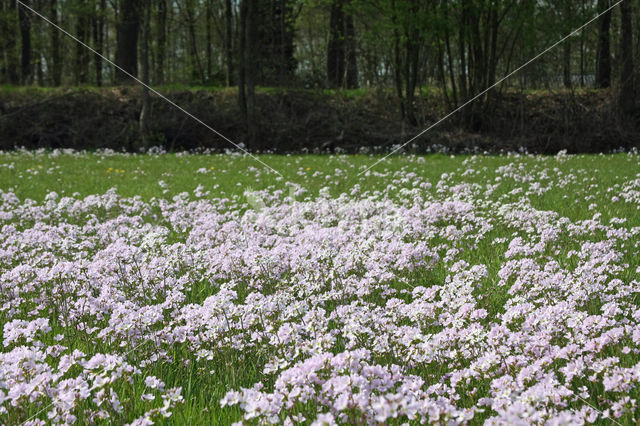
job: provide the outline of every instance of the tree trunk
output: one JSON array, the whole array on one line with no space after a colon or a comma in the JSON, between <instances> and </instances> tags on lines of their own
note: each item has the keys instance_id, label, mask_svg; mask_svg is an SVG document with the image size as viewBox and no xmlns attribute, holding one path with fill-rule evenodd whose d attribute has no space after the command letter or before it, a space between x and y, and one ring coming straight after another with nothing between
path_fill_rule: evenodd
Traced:
<instances>
[{"instance_id":1,"label":"tree trunk","mask_svg":"<svg viewBox=\"0 0 640 426\"><path fill-rule=\"evenodd\" d=\"M585 86L585 69L584 65L585 45L584 30L581 31L580 48L580 86L583 87Z\"/></svg>"},{"instance_id":2,"label":"tree trunk","mask_svg":"<svg viewBox=\"0 0 640 426\"><path fill-rule=\"evenodd\" d=\"M62 71L61 42L59 30L52 26L51 29L51 60L52 58L51 73L52 83L55 87L61 85ZM58 21L57 0L50 0L50 18L53 23L57 25Z\"/></svg>"},{"instance_id":3,"label":"tree trunk","mask_svg":"<svg viewBox=\"0 0 640 426\"><path fill-rule=\"evenodd\" d=\"M18 11L21 41L21 83L26 85L32 83L31 53L31 26L29 17L26 11L23 7L19 7ZM24 2L28 4L30 2Z\"/></svg>"},{"instance_id":4,"label":"tree trunk","mask_svg":"<svg viewBox=\"0 0 640 426\"><path fill-rule=\"evenodd\" d=\"M404 66L405 72L405 114L408 123L414 126L418 125L418 120L416 116L415 105L415 92L418 82L418 72L420 60L420 41L419 30L414 23L405 29L405 62ZM418 16L419 13L418 6L415 2L411 2L411 11L414 16Z\"/></svg>"},{"instance_id":5,"label":"tree trunk","mask_svg":"<svg viewBox=\"0 0 640 426\"><path fill-rule=\"evenodd\" d=\"M405 91L406 95L406 101L405 112L408 123L415 126L418 122L416 115L414 102L415 92L418 82L418 77L419 59L420 53L417 38L409 38L407 42L406 51L406 76L405 81L406 87Z\"/></svg>"},{"instance_id":6,"label":"tree trunk","mask_svg":"<svg viewBox=\"0 0 640 426\"><path fill-rule=\"evenodd\" d=\"M44 56L41 51L37 53L38 59L35 65L36 69L36 79L37 85L41 87L45 86L43 65L42 67L42 65L44 61Z\"/></svg>"},{"instance_id":7,"label":"tree trunk","mask_svg":"<svg viewBox=\"0 0 640 426\"><path fill-rule=\"evenodd\" d=\"M630 0L625 0L620 4L621 20L621 38L620 42L621 62L620 87L619 102L622 112L626 114L632 113L635 108L635 90L634 79L633 58L632 43L633 39L632 30L632 13Z\"/></svg>"},{"instance_id":8,"label":"tree trunk","mask_svg":"<svg viewBox=\"0 0 640 426\"><path fill-rule=\"evenodd\" d=\"M145 0L142 6L142 35L140 52L141 56L142 80L145 84L149 85L149 56L150 22L150 11L151 5L149 0ZM149 148L149 143L148 124L150 120L150 112L151 101L148 87L143 86L142 93L142 106L139 121L141 139L143 148Z\"/></svg>"},{"instance_id":9,"label":"tree trunk","mask_svg":"<svg viewBox=\"0 0 640 426\"><path fill-rule=\"evenodd\" d=\"M572 87L571 54L572 45L571 44L572 40L569 38L563 42L562 64L563 62L563 86L568 89ZM571 30L571 23L574 18L574 12L572 6L572 2L568 1L564 1L563 3L562 16L567 33Z\"/></svg>"},{"instance_id":10,"label":"tree trunk","mask_svg":"<svg viewBox=\"0 0 640 426\"><path fill-rule=\"evenodd\" d=\"M157 65L155 72L155 84L163 84L165 76L164 71L167 40L167 33L166 29L167 19L167 0L157 0L158 9L156 17L157 43L156 59Z\"/></svg>"},{"instance_id":11,"label":"tree trunk","mask_svg":"<svg viewBox=\"0 0 640 426\"><path fill-rule=\"evenodd\" d=\"M247 129L247 147L252 147L256 137L255 106L255 64L253 48L255 43L255 0L242 0L240 4L240 22L239 77L239 105L242 117Z\"/></svg>"},{"instance_id":12,"label":"tree trunk","mask_svg":"<svg viewBox=\"0 0 640 426\"><path fill-rule=\"evenodd\" d=\"M358 88L358 79L357 56L357 49L355 29L353 15L349 14L345 16L345 45L346 67L346 88L350 89L354 89Z\"/></svg>"},{"instance_id":13,"label":"tree trunk","mask_svg":"<svg viewBox=\"0 0 640 426\"><path fill-rule=\"evenodd\" d=\"M583 87L585 86L585 68L584 64L585 60L585 30L583 27L580 33L580 74L580 86ZM581 17L585 17L585 0L581 0Z\"/></svg>"},{"instance_id":14,"label":"tree trunk","mask_svg":"<svg viewBox=\"0 0 640 426\"><path fill-rule=\"evenodd\" d=\"M445 74L445 60L443 47L443 43L441 40L438 44L438 76L440 83L442 87L442 91L446 106L446 108L450 110L452 109L452 105L447 88L447 78Z\"/></svg>"},{"instance_id":15,"label":"tree trunk","mask_svg":"<svg viewBox=\"0 0 640 426\"><path fill-rule=\"evenodd\" d=\"M400 48L400 34L398 28L398 21L396 13L396 0L391 0L392 18L391 16L393 27L393 49L394 79L396 91L399 100L400 106L401 119L404 120L406 116L405 105L402 86L402 64Z\"/></svg>"},{"instance_id":16,"label":"tree trunk","mask_svg":"<svg viewBox=\"0 0 640 426\"><path fill-rule=\"evenodd\" d=\"M213 61L212 54L212 24L213 16L211 0L206 0L205 7L205 19L206 49L206 81L210 83L212 76Z\"/></svg>"},{"instance_id":17,"label":"tree trunk","mask_svg":"<svg viewBox=\"0 0 640 426\"><path fill-rule=\"evenodd\" d=\"M6 39L5 48L5 72L8 83L16 85L20 83L20 77L18 71L17 40L16 34L18 29L16 25L17 19L16 1L11 0L7 0L8 4L7 11L7 15L3 18Z\"/></svg>"},{"instance_id":18,"label":"tree trunk","mask_svg":"<svg viewBox=\"0 0 640 426\"><path fill-rule=\"evenodd\" d=\"M279 0L280 15L279 18L279 33L277 39L279 44L280 58L280 83L286 85L290 82L297 65L294 55L295 49L294 41L295 37L295 22L296 16L292 4L295 3L291 0Z\"/></svg>"},{"instance_id":19,"label":"tree trunk","mask_svg":"<svg viewBox=\"0 0 640 426\"><path fill-rule=\"evenodd\" d=\"M595 83L597 88L608 88L611 84L611 61L610 38L611 16L611 11L608 11L599 18L599 32L597 48L596 69ZM598 0L598 10L600 13L610 6L610 0Z\"/></svg>"},{"instance_id":20,"label":"tree trunk","mask_svg":"<svg viewBox=\"0 0 640 426\"><path fill-rule=\"evenodd\" d=\"M457 88L454 70L452 50L451 47L449 30L447 26L445 26L444 40L445 42L446 52L448 60L449 76L450 81L452 90L453 106L456 107L458 106L458 99ZM445 20L449 20L448 6L448 2L445 0L443 3ZM446 83L445 85L445 91L446 89Z\"/></svg>"},{"instance_id":21,"label":"tree trunk","mask_svg":"<svg viewBox=\"0 0 640 426\"><path fill-rule=\"evenodd\" d=\"M468 81L468 74L465 50L466 52L466 32L467 18L466 20L467 9L466 4L464 4L461 13L461 19L458 26L458 49L460 57L459 89L460 93L460 103L465 102L469 96ZM463 115L465 114L463 110Z\"/></svg>"},{"instance_id":22,"label":"tree trunk","mask_svg":"<svg viewBox=\"0 0 640 426\"><path fill-rule=\"evenodd\" d=\"M199 78L201 84L205 83L204 71L199 56L197 48L197 41L195 29L195 18L192 1L188 0L185 3L185 12L187 20L187 26L189 38L189 49L191 54L192 64L194 68L193 77L195 78Z\"/></svg>"},{"instance_id":23,"label":"tree trunk","mask_svg":"<svg viewBox=\"0 0 640 426\"><path fill-rule=\"evenodd\" d=\"M238 98L240 113L243 123L247 124L247 116L246 83L246 58L247 42L246 38L247 26L247 2L252 0L241 0L240 6L239 37L238 63L239 67Z\"/></svg>"},{"instance_id":24,"label":"tree trunk","mask_svg":"<svg viewBox=\"0 0 640 426\"><path fill-rule=\"evenodd\" d=\"M139 13L136 0L120 0L120 18L117 27L117 33L116 62L120 67L133 76L137 75L137 59L138 36L140 24ZM116 82L120 84L132 84L133 80L120 70L116 70Z\"/></svg>"},{"instance_id":25,"label":"tree trunk","mask_svg":"<svg viewBox=\"0 0 640 426\"><path fill-rule=\"evenodd\" d=\"M468 27L470 31L468 42L468 50L470 91L469 95L472 96L479 92L483 87L483 80L485 76L484 55L482 47L483 41L487 38L483 38L480 31L480 13L475 7L471 6L468 10ZM477 102L471 105L469 109L473 114L476 109Z\"/></svg>"},{"instance_id":26,"label":"tree trunk","mask_svg":"<svg viewBox=\"0 0 640 426\"><path fill-rule=\"evenodd\" d=\"M88 82L89 66L89 52L85 47L78 43L75 43L75 58L74 75L76 84L85 84ZM87 43L89 33L87 5L85 0L77 0L76 5L76 35L78 39L84 43Z\"/></svg>"},{"instance_id":27,"label":"tree trunk","mask_svg":"<svg viewBox=\"0 0 640 426\"><path fill-rule=\"evenodd\" d=\"M490 21L489 19L491 30L490 37L489 50L487 62L487 66L488 70L487 74L486 87L490 87L493 86L496 80L496 76L498 60L498 53L497 49L498 33L500 23L498 19L498 9L497 11L494 5L491 10ZM491 95L493 91L488 93Z\"/></svg>"},{"instance_id":28,"label":"tree trunk","mask_svg":"<svg viewBox=\"0 0 640 426\"><path fill-rule=\"evenodd\" d=\"M571 45L569 39L564 42L563 47L563 84L565 88L572 88L571 73Z\"/></svg>"},{"instance_id":29,"label":"tree trunk","mask_svg":"<svg viewBox=\"0 0 640 426\"><path fill-rule=\"evenodd\" d=\"M278 0L278 6L274 8L274 18L277 18L277 28L274 28L274 32L277 31L277 37L273 37L276 41L278 53L280 57L277 63L277 83L280 85L286 85L290 78L290 63L287 50L287 0Z\"/></svg>"},{"instance_id":30,"label":"tree trunk","mask_svg":"<svg viewBox=\"0 0 640 426\"><path fill-rule=\"evenodd\" d=\"M342 87L343 85L345 70L344 26L344 21L343 0L333 0L331 6L329 40L327 48L327 77L329 85L334 88Z\"/></svg>"},{"instance_id":31,"label":"tree trunk","mask_svg":"<svg viewBox=\"0 0 640 426\"><path fill-rule=\"evenodd\" d=\"M224 39L225 47L226 69L226 82L229 87L234 85L233 53L232 45L233 27L233 12L231 0L225 0L225 41Z\"/></svg>"},{"instance_id":32,"label":"tree trunk","mask_svg":"<svg viewBox=\"0 0 640 426\"><path fill-rule=\"evenodd\" d=\"M253 148L257 137L256 107L255 98L255 77L256 69L255 54L254 50L257 43L256 31L257 29L256 0L244 0L247 2L246 19L246 26L245 71L245 80L247 88L246 102L247 104L247 125L248 135L247 144L248 148Z\"/></svg>"},{"instance_id":33,"label":"tree trunk","mask_svg":"<svg viewBox=\"0 0 640 426\"><path fill-rule=\"evenodd\" d=\"M92 19L93 35L95 50L102 55L104 48L104 19L106 11L106 0L100 0L99 4L99 8L97 12L94 12L94 15ZM102 68L102 60L97 54L94 58L94 64L96 80L96 85L100 87L103 83Z\"/></svg>"}]
</instances>

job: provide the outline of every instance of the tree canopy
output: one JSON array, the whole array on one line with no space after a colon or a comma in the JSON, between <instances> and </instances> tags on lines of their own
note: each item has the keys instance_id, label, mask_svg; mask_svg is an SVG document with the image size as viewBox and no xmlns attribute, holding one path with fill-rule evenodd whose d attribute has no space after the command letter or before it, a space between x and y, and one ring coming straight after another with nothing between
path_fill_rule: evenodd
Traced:
<instances>
[{"instance_id":1,"label":"tree canopy","mask_svg":"<svg viewBox=\"0 0 640 426\"><path fill-rule=\"evenodd\" d=\"M144 78L153 85L239 86L239 104L246 119L251 120L255 86L331 89L390 89L396 94L399 116L412 125L423 125L429 115L420 109L419 100L425 92L436 90L450 111L494 84L497 80L614 4L612 0L315 0L23 0L27 4L67 30L130 73ZM638 102L634 64L640 59L638 0L626 0L569 39L478 100L462 114L462 120L472 128L478 127L480 114L491 107L494 91L617 87L622 111L634 111ZM45 86L130 84L127 75L104 64L102 60L12 0L0 0L0 83ZM147 75L141 76L144 60L148 65Z\"/></svg>"}]
</instances>

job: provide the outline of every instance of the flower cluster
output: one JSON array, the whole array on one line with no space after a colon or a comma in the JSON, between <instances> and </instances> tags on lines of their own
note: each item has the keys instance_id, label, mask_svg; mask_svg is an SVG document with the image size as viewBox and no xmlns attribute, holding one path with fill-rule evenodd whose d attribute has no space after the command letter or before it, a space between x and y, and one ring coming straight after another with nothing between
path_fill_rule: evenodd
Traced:
<instances>
[{"instance_id":1,"label":"flower cluster","mask_svg":"<svg viewBox=\"0 0 640 426\"><path fill-rule=\"evenodd\" d=\"M214 198L204 187L169 198L122 197L114 190L85 197L48 194L42 202L20 199L12 190L0 190L0 311L3 351L0 355L0 414L9 423L70 423L107 422L143 425L172 416L187 397L182 391L192 379L166 373L191 368L201 382L245 369L255 370L248 383L231 380L218 384L225 389L212 403L239 422L333 424L406 422L516 424L569 424L621 419L637 421L640 374L640 287L638 259L640 255L640 175L620 179L613 187L604 187L585 169L571 165L572 156L553 158L514 156L490 171L479 157L468 157L459 168L432 182L409 170L370 172L362 179L375 178L387 182L385 190L367 191L359 183L335 198L324 188L314 195L291 183L286 190L250 191L250 201L242 195ZM569 193L584 204L579 211L552 209L547 200L562 199ZM300 164L302 176L321 173ZM165 193L171 184L161 179L156 185ZM347 174L338 170L328 181ZM637 154L627 160L638 164Z\"/></svg>"}]
</instances>

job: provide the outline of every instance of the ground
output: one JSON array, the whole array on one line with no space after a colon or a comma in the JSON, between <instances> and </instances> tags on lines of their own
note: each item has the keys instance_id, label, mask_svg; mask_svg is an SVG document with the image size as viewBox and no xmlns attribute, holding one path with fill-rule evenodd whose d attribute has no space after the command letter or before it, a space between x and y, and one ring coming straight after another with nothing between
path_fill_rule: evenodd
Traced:
<instances>
[{"instance_id":1,"label":"ground","mask_svg":"<svg viewBox=\"0 0 640 426\"><path fill-rule=\"evenodd\" d=\"M233 141L244 142L253 151L272 153L308 152L313 153L341 152L361 153L364 148L370 152L388 152L393 145L401 144L438 120L455 107L443 100L438 88L423 88L421 97L416 98L418 122L413 126L401 119L397 96L394 90L376 90L366 89L350 91L292 90L259 87L256 99L255 138L251 137L238 109L236 88L204 88L156 87L161 93ZM571 153L595 153L637 147L640 139L638 122L632 118L624 119L617 112L615 94L609 90L576 89L572 90L523 92L506 89L490 97L496 101L474 108L474 118L463 112L453 115L407 146L412 152L484 153L499 153L524 149L533 153L554 154L564 149ZM79 150L112 149L139 152L142 145L139 124L142 93L140 87L120 87L45 88L27 87L0 87L0 149L72 148ZM160 98L152 97L152 113L146 139L147 144L161 146L170 151L193 150L199 148L221 151L232 146L204 126L198 125Z\"/></svg>"},{"instance_id":2,"label":"ground","mask_svg":"<svg viewBox=\"0 0 640 426\"><path fill-rule=\"evenodd\" d=\"M640 269L640 156L634 153L609 155L393 156L367 171L380 157L336 155L259 156L278 176L247 155L132 154L29 151L0 153L0 318L4 347L0 360L0 419L9 424L48 418L53 422L98 421L222 424L243 420L402 424L407 421L488 423L610 421L633 425L640 416L637 403L640 374Z\"/></svg>"}]
</instances>

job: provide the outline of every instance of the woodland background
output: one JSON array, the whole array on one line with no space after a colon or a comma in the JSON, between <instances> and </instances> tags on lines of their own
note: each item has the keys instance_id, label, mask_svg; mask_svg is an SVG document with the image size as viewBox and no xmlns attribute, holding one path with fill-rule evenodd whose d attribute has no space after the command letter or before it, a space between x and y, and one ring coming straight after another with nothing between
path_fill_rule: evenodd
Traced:
<instances>
[{"instance_id":1,"label":"woodland background","mask_svg":"<svg viewBox=\"0 0 640 426\"><path fill-rule=\"evenodd\" d=\"M167 96L233 140L243 142L250 150L275 152L387 150L404 141L475 96L579 26L615 3L609 0L33 0L23 2ZM600 152L640 146L640 106L637 67L640 62L640 1L625 1L409 146L418 151L441 149L453 151L481 150L492 151L524 149L536 152ZM231 145L139 86L134 81L13 0L0 1L0 149L23 147L138 150L157 145L170 150L202 148L225 149Z\"/></svg>"}]
</instances>

